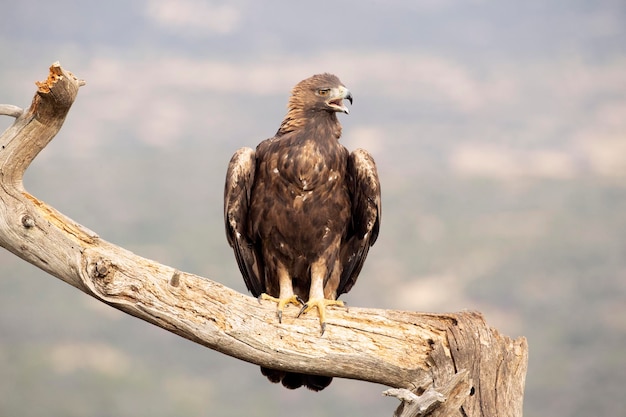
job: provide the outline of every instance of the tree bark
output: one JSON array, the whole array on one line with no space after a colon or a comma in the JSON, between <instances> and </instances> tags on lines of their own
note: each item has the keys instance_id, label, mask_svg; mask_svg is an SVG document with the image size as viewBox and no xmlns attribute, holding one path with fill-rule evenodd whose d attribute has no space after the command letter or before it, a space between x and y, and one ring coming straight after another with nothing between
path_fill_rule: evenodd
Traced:
<instances>
[{"instance_id":1,"label":"tree bark","mask_svg":"<svg viewBox=\"0 0 626 417\"><path fill-rule=\"evenodd\" d=\"M113 307L210 348L251 363L282 370L371 381L397 388L386 393L398 397L402 402L395 416L521 416L524 384L527 365L527 343L524 337L513 340L490 328L479 313L434 314L362 308L333 308L326 331L320 338L318 317L303 315L285 314L281 325L276 318L275 304L256 300L208 279L184 272L142 257L106 241L31 195L24 189L22 179L25 171L36 156L58 132L83 82L56 63L51 66L48 80L37 83L38 90L29 109L23 111L16 106L0 105L0 114L16 117L15 123L0 136L0 245L25 260L86 293Z\"/></svg>"}]
</instances>

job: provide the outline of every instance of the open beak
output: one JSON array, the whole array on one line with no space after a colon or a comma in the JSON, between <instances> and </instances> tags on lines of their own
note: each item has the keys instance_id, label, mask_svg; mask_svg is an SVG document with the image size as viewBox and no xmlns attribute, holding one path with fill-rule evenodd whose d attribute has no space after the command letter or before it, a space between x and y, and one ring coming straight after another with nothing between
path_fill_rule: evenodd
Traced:
<instances>
[{"instance_id":1,"label":"open beak","mask_svg":"<svg viewBox=\"0 0 626 417\"><path fill-rule=\"evenodd\" d=\"M343 100L344 99L348 100L352 106L353 98L351 93L345 86L340 86L331 90L331 97L327 104L338 112L349 114L349 109L344 105Z\"/></svg>"}]
</instances>

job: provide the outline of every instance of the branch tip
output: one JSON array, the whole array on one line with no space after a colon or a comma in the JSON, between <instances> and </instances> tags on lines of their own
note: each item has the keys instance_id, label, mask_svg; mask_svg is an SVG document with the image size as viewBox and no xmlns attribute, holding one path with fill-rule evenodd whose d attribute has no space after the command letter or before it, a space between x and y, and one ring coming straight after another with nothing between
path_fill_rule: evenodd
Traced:
<instances>
[{"instance_id":1,"label":"branch tip","mask_svg":"<svg viewBox=\"0 0 626 417\"><path fill-rule=\"evenodd\" d=\"M169 284L174 287L178 287L180 284L180 275L181 275L180 271L176 270L175 271L170 279Z\"/></svg>"},{"instance_id":2,"label":"branch tip","mask_svg":"<svg viewBox=\"0 0 626 417\"><path fill-rule=\"evenodd\" d=\"M16 118L20 117L23 114L24 110L18 106L6 104L0 104L0 115L4 115L9 116Z\"/></svg>"},{"instance_id":3,"label":"branch tip","mask_svg":"<svg viewBox=\"0 0 626 417\"><path fill-rule=\"evenodd\" d=\"M417 395L408 389L402 388L395 388L389 389L383 392L383 395L396 397L402 402L396 411L393 417L414 417L426 415L441 403L444 403L448 398L443 394L430 387L421 395Z\"/></svg>"},{"instance_id":4,"label":"branch tip","mask_svg":"<svg viewBox=\"0 0 626 417\"><path fill-rule=\"evenodd\" d=\"M57 61L50 66L48 78L44 81L36 81L35 83L38 88L38 92L45 94L49 93L52 88L56 83L56 82L64 77L64 75L73 78L77 83L79 87L87 84L84 80L79 79L72 73L63 69L58 61Z\"/></svg>"}]
</instances>

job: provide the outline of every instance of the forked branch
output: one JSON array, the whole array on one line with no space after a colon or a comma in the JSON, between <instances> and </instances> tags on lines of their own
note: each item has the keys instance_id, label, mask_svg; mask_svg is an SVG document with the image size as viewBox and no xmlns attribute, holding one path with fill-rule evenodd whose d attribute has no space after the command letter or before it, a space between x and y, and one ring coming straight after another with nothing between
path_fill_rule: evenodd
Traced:
<instances>
[{"instance_id":1,"label":"forked branch","mask_svg":"<svg viewBox=\"0 0 626 417\"><path fill-rule=\"evenodd\" d=\"M36 156L59 131L83 81L78 79L55 62L47 80L40 83L30 108L24 111L16 106L0 105L0 114L16 117L15 123L0 136L0 246L56 277L111 306L222 353L262 366L290 371L372 381L405 390L390 393L403 401L396 416L521 416L524 382L527 363L527 347L525 338L513 340L488 327L479 313L432 314L358 308L334 309L323 337L319 337L319 323L315 317L284 317L281 325L277 321L273 304L265 304L208 279L180 271L139 256L102 239L95 233L73 221L28 193L22 183L24 172Z\"/></svg>"}]
</instances>

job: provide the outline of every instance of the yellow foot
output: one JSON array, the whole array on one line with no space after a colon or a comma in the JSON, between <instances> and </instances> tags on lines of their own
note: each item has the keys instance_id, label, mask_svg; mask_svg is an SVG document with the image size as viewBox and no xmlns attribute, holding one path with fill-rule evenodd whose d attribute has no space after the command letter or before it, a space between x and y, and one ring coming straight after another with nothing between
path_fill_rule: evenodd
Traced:
<instances>
[{"instance_id":1,"label":"yellow foot","mask_svg":"<svg viewBox=\"0 0 626 417\"><path fill-rule=\"evenodd\" d=\"M307 312L314 308L317 308L319 316L321 328L321 332L320 337L324 334L326 326L326 319L325 308L328 306L339 306L343 307L344 305L343 301L326 299L322 298L315 298L307 300L309 301L303 305L298 315L298 317L302 314Z\"/></svg>"},{"instance_id":2,"label":"yellow foot","mask_svg":"<svg viewBox=\"0 0 626 417\"><path fill-rule=\"evenodd\" d=\"M282 323L282 314L285 306L289 304L300 305L304 305L304 302L298 296L294 295L290 297L284 298L276 298L269 295L263 292L258 298L259 302L262 300L266 300L274 302L278 304L277 311L277 316L280 323Z\"/></svg>"}]
</instances>

